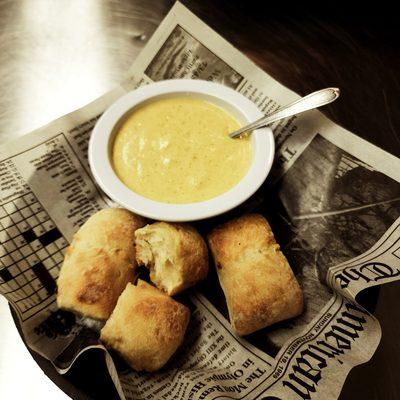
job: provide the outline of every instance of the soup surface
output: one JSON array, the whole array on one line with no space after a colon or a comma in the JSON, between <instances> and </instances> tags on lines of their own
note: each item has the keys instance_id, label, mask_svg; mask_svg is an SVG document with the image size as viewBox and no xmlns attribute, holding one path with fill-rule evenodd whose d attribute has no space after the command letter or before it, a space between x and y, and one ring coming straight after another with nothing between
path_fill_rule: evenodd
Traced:
<instances>
[{"instance_id":1,"label":"soup surface","mask_svg":"<svg viewBox=\"0 0 400 400\"><path fill-rule=\"evenodd\" d=\"M169 203L187 203L203 201L217 196L227 191L239 182L247 172L252 162L252 146L249 138L237 139L229 138L228 133L239 128L240 124L236 119L222 108L202 99L182 96L162 99L147 103L136 109L124 120L116 134L112 150L112 159L115 172L121 181L134 192L154 200Z\"/></svg>"}]
</instances>

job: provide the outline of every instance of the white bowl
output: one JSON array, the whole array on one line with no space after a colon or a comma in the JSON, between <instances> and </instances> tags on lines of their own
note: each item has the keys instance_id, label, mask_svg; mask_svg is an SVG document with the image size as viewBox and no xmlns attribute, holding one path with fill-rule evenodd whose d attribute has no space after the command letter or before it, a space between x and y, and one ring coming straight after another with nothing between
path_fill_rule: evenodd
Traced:
<instances>
[{"instance_id":1,"label":"white bowl","mask_svg":"<svg viewBox=\"0 0 400 400\"><path fill-rule=\"evenodd\" d=\"M134 108L144 102L161 97L170 97L178 95L188 95L207 100L225 109L239 120L243 124L255 121L263 115L256 105L239 93L220 84L197 80L168 80L146 85L126 94L110 106L99 119L92 133L89 144L89 161L93 175L98 183L105 193L122 206L140 215L158 220L169 221L187 221L198 220L214 216L230 210L248 199L262 184L270 171L274 156L274 140L272 132L269 128L258 129L251 134L251 138L253 149L253 161L247 173L238 184L225 193L206 201L182 204L172 204L155 201L140 195L134 192L122 183L115 173L110 160L110 151L113 143L116 126L122 118Z\"/></svg>"}]
</instances>

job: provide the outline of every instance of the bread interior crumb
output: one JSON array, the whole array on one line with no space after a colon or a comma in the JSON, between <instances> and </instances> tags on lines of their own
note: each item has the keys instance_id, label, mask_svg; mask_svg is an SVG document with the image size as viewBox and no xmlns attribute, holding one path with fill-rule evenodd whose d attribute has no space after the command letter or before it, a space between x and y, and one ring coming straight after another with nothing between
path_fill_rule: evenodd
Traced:
<instances>
[{"instance_id":1,"label":"bread interior crumb","mask_svg":"<svg viewBox=\"0 0 400 400\"><path fill-rule=\"evenodd\" d=\"M150 272L150 278L155 285L169 294L173 293L175 288L181 284L181 278L178 267L174 261L174 244L165 233L156 227L146 227L136 236L137 256L138 262L149 268Z\"/></svg>"}]
</instances>

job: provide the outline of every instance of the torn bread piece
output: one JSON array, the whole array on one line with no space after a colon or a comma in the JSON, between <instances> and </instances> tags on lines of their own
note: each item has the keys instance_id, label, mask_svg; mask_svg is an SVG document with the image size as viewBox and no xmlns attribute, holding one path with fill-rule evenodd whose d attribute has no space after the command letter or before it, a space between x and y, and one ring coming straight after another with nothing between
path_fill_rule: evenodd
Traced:
<instances>
[{"instance_id":1,"label":"torn bread piece","mask_svg":"<svg viewBox=\"0 0 400 400\"><path fill-rule=\"evenodd\" d=\"M257 214L248 214L224 224L213 230L207 239L215 262L220 283L226 298L231 325L239 335L246 335L277 322L294 317L302 313L303 307L303 298L302 291L284 255L280 250L269 225L265 218Z\"/></svg>"},{"instance_id":2,"label":"torn bread piece","mask_svg":"<svg viewBox=\"0 0 400 400\"><path fill-rule=\"evenodd\" d=\"M74 236L71 244L67 250L57 283L58 287L57 300L58 307L64 309L75 312L86 317L103 320L109 317L116 303L119 296L129 282L133 281L137 264L135 259L134 232L145 224L144 219L126 210L118 208L111 208L102 210L91 216Z\"/></svg>"},{"instance_id":3,"label":"torn bread piece","mask_svg":"<svg viewBox=\"0 0 400 400\"><path fill-rule=\"evenodd\" d=\"M205 242L201 236L194 228L187 224L157 222L139 229L135 232L136 254L136 259L139 264L144 265L150 269L150 278L155 285L170 295L176 294L204 279L208 271L208 250Z\"/></svg>"},{"instance_id":4,"label":"torn bread piece","mask_svg":"<svg viewBox=\"0 0 400 400\"><path fill-rule=\"evenodd\" d=\"M116 306L112 314L101 331L100 339L106 346L115 350L135 371L156 371L163 367L181 344L190 318L190 312L187 307L179 303L158 289L142 280L138 280L137 287L129 283L119 298Z\"/></svg>"}]
</instances>

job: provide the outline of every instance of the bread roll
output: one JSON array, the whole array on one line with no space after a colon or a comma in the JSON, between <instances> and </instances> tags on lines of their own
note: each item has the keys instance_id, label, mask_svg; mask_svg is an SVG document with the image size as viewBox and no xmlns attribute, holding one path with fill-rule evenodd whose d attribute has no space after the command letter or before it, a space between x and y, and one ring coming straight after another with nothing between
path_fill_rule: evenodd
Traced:
<instances>
[{"instance_id":1,"label":"bread roll","mask_svg":"<svg viewBox=\"0 0 400 400\"><path fill-rule=\"evenodd\" d=\"M189 225L185 224L157 222L137 230L135 234L136 240L136 259L139 264L147 266L150 270L150 278L155 285L170 295L178 293L189 287L194 285L206 277L208 270L208 252L206 244L198 232Z\"/></svg>"},{"instance_id":2,"label":"bread roll","mask_svg":"<svg viewBox=\"0 0 400 400\"><path fill-rule=\"evenodd\" d=\"M144 281L139 280L136 287L129 283L119 298L116 306L112 314L101 331L100 339L108 346L112 348L123 357L130 366L137 371L155 371L163 367L182 342L190 317L189 308L177 302L167 295Z\"/></svg>"},{"instance_id":3,"label":"bread roll","mask_svg":"<svg viewBox=\"0 0 400 400\"><path fill-rule=\"evenodd\" d=\"M299 315L303 308L303 298L301 289L286 259L275 240L274 236L268 223L261 215L249 214L221 225L211 232L208 238L209 243L215 262L220 283L226 298L231 324L238 335L246 335L277 322Z\"/></svg>"},{"instance_id":4,"label":"bread roll","mask_svg":"<svg viewBox=\"0 0 400 400\"><path fill-rule=\"evenodd\" d=\"M57 301L59 308L69 310L91 318L100 319L106 319L110 316L119 296L128 282L133 281L136 267L134 240L134 231L145 224L144 219L131 213L127 210L116 208L102 210L90 217L74 236L71 244L67 250L58 280L58 288Z\"/></svg>"}]
</instances>

